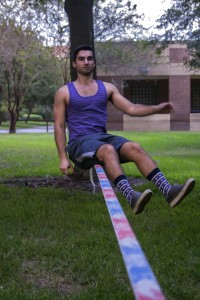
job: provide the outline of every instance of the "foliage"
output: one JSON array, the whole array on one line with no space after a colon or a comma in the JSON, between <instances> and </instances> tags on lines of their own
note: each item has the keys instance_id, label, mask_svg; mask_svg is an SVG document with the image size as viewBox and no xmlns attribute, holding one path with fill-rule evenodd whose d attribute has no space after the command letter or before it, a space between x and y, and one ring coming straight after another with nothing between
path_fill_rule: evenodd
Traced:
<instances>
[{"instance_id":1,"label":"foliage","mask_svg":"<svg viewBox=\"0 0 200 300\"><path fill-rule=\"evenodd\" d=\"M157 29L161 30L161 28L165 30L164 34L158 35L156 38L162 41L164 47L169 43L178 42L186 43L190 51L191 59L189 62L189 66L193 68L200 68L200 22L199 24L200 16L200 2L197 0L171 0L172 6L163 14L159 20L157 20L158 24Z\"/></svg>"},{"instance_id":2,"label":"foliage","mask_svg":"<svg viewBox=\"0 0 200 300\"><path fill-rule=\"evenodd\" d=\"M147 74L144 72L148 72L148 67L156 64L158 57L156 54L156 49L154 45L150 45L148 42L141 40L136 42L128 40L130 41L120 41L114 42L110 41L104 42L100 42L95 43L97 60L100 67L105 73L112 71L113 74L123 73L125 69L127 75L129 71L131 75L134 70L138 71L142 74Z\"/></svg>"},{"instance_id":3,"label":"foliage","mask_svg":"<svg viewBox=\"0 0 200 300\"><path fill-rule=\"evenodd\" d=\"M95 41L121 40L134 40L138 39L141 35L142 31L142 26L138 24L141 17L137 14L137 5L133 3L129 0L124 1L118 0L106 2L105 0L95 0L94 3L94 8L93 12L94 18L94 27Z\"/></svg>"},{"instance_id":4,"label":"foliage","mask_svg":"<svg viewBox=\"0 0 200 300\"><path fill-rule=\"evenodd\" d=\"M1 74L1 78L3 93L7 103L8 110L10 114L11 118L11 126L10 130L14 132L14 128L19 114L20 105L27 90L23 85L25 78L25 71L30 61L30 57L33 53L32 50L35 45L35 36L31 32L27 30L26 33L23 31L21 26L15 26L13 21L3 22L0 28L1 39L0 44L0 56ZM35 74L27 78L28 86Z\"/></svg>"},{"instance_id":5,"label":"foliage","mask_svg":"<svg viewBox=\"0 0 200 300\"><path fill-rule=\"evenodd\" d=\"M49 45L62 52L59 57L60 65L63 75L63 83L71 80L69 73L69 66L67 60L69 57L69 52L65 53L61 51L65 47L69 47L69 26L67 17L64 10L64 4L69 1L59 0L47 1L49 0L27 1L7 0L5 1L0 1L0 7L3 15L5 15L9 20L10 18L16 22L20 23L23 29L31 28L32 31L40 38L44 45ZM137 6L129 0L124 1L120 0L113 0L108 2L104 0L95 0L89 2L93 3L93 8L94 38L95 42L100 41L135 40L141 38L142 34L142 26L138 24L141 17L137 13ZM74 23L79 24L83 15L82 11L78 12L78 6L76 9L79 21L75 18ZM86 26L85 29L80 36L83 37L86 31ZM80 4L84 6L84 0ZM18 14L18 18L14 17ZM29 105L31 113L31 105ZM86 20L89 19L86 15ZM32 99L35 99L34 94Z\"/></svg>"},{"instance_id":6,"label":"foliage","mask_svg":"<svg viewBox=\"0 0 200 300\"><path fill-rule=\"evenodd\" d=\"M8 20L3 22L0 28L1 35L0 48L1 85L3 90L3 96L6 101L8 110L11 118L10 127L10 132L15 132L15 128L19 113L24 101L26 107L31 111L35 104L42 102L47 105L53 102L53 94L58 87L62 83L61 74L57 66L57 60L51 52L39 42L35 34L29 29L24 29L19 25L15 25L14 21Z\"/></svg>"},{"instance_id":7,"label":"foliage","mask_svg":"<svg viewBox=\"0 0 200 300\"><path fill-rule=\"evenodd\" d=\"M20 17L24 19L24 23L29 25L35 33L42 37L44 42L49 45L69 45L69 26L67 17L64 10L64 0L56 0L50 1L46 0L28 1L22 0L24 1L11 0L8 0L2 5L5 6L6 2L8 7L14 7L10 10L13 16L20 12ZM141 17L137 12L137 5L132 3L130 0L113 0L109 1L101 0L93 0L93 11L94 37L95 41L131 39L138 39L139 36L142 36L142 27L139 23Z\"/></svg>"},{"instance_id":8,"label":"foliage","mask_svg":"<svg viewBox=\"0 0 200 300\"><path fill-rule=\"evenodd\" d=\"M20 119L22 121L26 121L28 117L29 119L31 121L43 121L43 119L42 115L35 114L31 114L28 116L28 114L23 114Z\"/></svg>"},{"instance_id":9,"label":"foliage","mask_svg":"<svg viewBox=\"0 0 200 300\"><path fill-rule=\"evenodd\" d=\"M21 25L23 29L31 28L32 31L42 40L44 45L51 45L60 44L60 41L64 39L66 42L68 31L66 27L67 26L65 13L64 12L63 1L56 0L50 1L28 1L24 0L20 1L16 0L0 0L0 8L1 14L0 18L6 19L10 19L15 20L16 24Z\"/></svg>"},{"instance_id":10,"label":"foliage","mask_svg":"<svg viewBox=\"0 0 200 300\"><path fill-rule=\"evenodd\" d=\"M38 75L38 77L34 79L30 88L24 100L23 105L24 108L27 108L29 114L31 114L34 108L40 106L44 106L44 114L49 112L47 111L52 111L54 96L56 90L63 82L59 60L51 53L51 49L45 48L47 47L42 47L42 51L38 58L37 63L34 59L34 63L36 63ZM34 70L29 70L30 73L34 72Z\"/></svg>"},{"instance_id":11,"label":"foliage","mask_svg":"<svg viewBox=\"0 0 200 300\"><path fill-rule=\"evenodd\" d=\"M128 0L123 1L121 0L113 0L109 1L101 0L93 0L93 13L94 33L94 37L95 41L117 39L122 39L123 35L125 39L129 38L133 39L141 33L142 27L139 23L141 16L136 13L137 5ZM54 27L58 26L57 34L60 34L60 42L61 42L63 34L65 34L65 38L63 40L66 46L67 37L66 35L67 33L69 37L69 30L68 21L64 14L64 8L63 10L64 3L69 1L59 0L50 1L46 0L40 0L36 1L29 1L29 6L35 10L39 14L41 19L45 22L50 25L48 32L51 35L55 37L55 32ZM89 2L82 0L80 4L84 6L84 2ZM78 12L78 6L77 9Z\"/></svg>"},{"instance_id":12,"label":"foliage","mask_svg":"<svg viewBox=\"0 0 200 300\"><path fill-rule=\"evenodd\" d=\"M103 0L93 1L65 0L65 9L67 13L69 21L70 29L70 44L72 52L79 44L88 44L94 47L94 41L109 41L126 40L130 39L130 35L132 39L138 37L142 27L138 23L139 16L136 12L136 5L132 5L130 1L126 1L122 2L121 0L107 2ZM75 80L77 75L71 63L71 70L72 80ZM94 70L94 77L96 77L96 70Z\"/></svg>"}]
</instances>

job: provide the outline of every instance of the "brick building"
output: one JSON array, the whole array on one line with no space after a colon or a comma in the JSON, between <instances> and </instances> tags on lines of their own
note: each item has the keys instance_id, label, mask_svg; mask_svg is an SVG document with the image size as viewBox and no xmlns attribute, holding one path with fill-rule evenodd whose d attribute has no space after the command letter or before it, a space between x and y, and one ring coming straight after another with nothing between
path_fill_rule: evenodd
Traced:
<instances>
[{"instance_id":1,"label":"brick building","mask_svg":"<svg viewBox=\"0 0 200 300\"><path fill-rule=\"evenodd\" d=\"M157 104L161 102L168 101L174 102L175 112L170 115L166 114L154 115L140 118L136 117L130 117L118 111L110 105L108 111L108 130L141 131L168 131L173 130L196 131L200 131L200 70L190 70L183 65L188 59L187 46L177 44L173 44L163 51L162 55L157 59L156 63L149 63L146 61L142 66L141 62L135 69L135 64L129 64L124 67L120 66L114 68L118 71L113 72L112 67L106 69L98 64L98 78L104 81L113 82L119 89L126 98L135 103L149 104Z\"/></svg>"}]
</instances>

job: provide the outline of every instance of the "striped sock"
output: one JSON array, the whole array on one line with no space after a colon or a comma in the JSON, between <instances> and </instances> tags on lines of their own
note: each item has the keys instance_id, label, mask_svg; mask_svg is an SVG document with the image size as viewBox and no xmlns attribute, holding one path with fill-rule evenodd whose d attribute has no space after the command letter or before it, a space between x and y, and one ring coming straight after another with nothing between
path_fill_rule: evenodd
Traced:
<instances>
[{"instance_id":1,"label":"striped sock","mask_svg":"<svg viewBox=\"0 0 200 300\"><path fill-rule=\"evenodd\" d=\"M124 196L130 205L131 203L131 201L137 201L138 197L138 192L134 191L131 187L128 181L126 176L124 175L119 175L114 181L114 183L120 191Z\"/></svg>"},{"instance_id":2,"label":"striped sock","mask_svg":"<svg viewBox=\"0 0 200 300\"><path fill-rule=\"evenodd\" d=\"M166 198L170 192L172 187L162 173L159 168L155 168L147 177L147 179L153 183L160 191Z\"/></svg>"}]
</instances>

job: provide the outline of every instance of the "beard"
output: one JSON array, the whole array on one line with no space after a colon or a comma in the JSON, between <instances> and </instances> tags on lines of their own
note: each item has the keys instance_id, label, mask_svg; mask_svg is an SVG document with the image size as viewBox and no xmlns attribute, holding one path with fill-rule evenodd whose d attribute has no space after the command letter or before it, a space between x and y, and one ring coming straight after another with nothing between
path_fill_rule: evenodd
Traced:
<instances>
[{"instance_id":1,"label":"beard","mask_svg":"<svg viewBox=\"0 0 200 300\"><path fill-rule=\"evenodd\" d=\"M76 72L84 76L90 76L93 72L94 68L92 67L84 67L84 68L76 70L78 71Z\"/></svg>"}]
</instances>

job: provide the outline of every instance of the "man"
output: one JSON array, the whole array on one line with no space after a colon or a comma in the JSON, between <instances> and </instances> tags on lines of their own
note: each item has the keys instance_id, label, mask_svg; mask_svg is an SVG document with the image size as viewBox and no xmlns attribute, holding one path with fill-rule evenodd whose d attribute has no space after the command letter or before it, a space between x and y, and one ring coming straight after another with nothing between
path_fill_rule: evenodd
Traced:
<instances>
[{"instance_id":1,"label":"man","mask_svg":"<svg viewBox=\"0 0 200 300\"><path fill-rule=\"evenodd\" d=\"M121 164L128 162L134 162L144 177L151 181L161 192L170 206L173 207L180 203L183 198L192 191L195 184L194 178L188 179L184 185L171 185L164 176L150 156L145 152L139 144L119 136L114 136L106 133L107 109L108 100L118 109L131 116L144 116L159 113L171 113L173 110L173 105L169 102L162 103L158 105L148 105L133 104L121 95L118 90L113 84L93 79L93 71L95 67L95 60L93 50L90 46L84 45L75 49L72 59L73 65L77 72L77 79L60 88L56 93L54 106L55 126L55 139L60 160L60 171L67 175L70 168L73 172L73 168L71 161L80 168L87 169L91 168L95 164L101 164L110 180L114 183L124 196L135 214L140 214L152 196L152 191L148 189L141 193L132 189L122 169ZM66 149L66 140L65 127L66 119L68 123L69 139Z\"/></svg>"}]
</instances>

